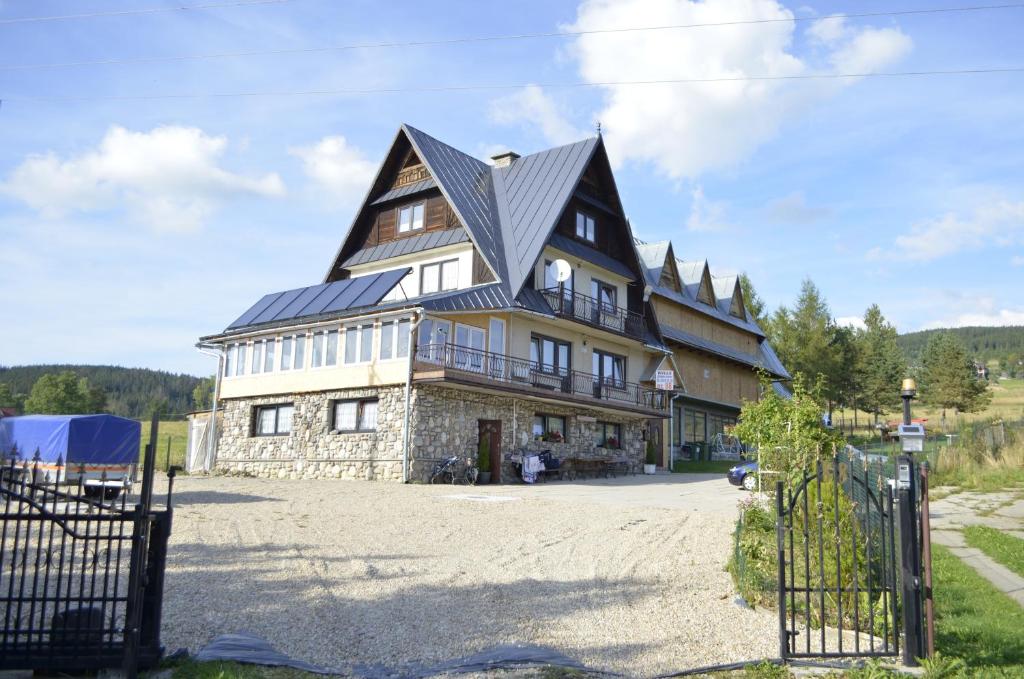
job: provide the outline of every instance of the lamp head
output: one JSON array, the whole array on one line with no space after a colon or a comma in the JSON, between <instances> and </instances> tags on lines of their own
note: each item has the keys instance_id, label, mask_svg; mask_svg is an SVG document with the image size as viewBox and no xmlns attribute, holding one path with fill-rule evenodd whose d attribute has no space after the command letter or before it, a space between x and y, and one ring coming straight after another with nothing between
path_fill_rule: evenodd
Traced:
<instances>
[{"instance_id":1,"label":"lamp head","mask_svg":"<svg viewBox=\"0 0 1024 679\"><path fill-rule=\"evenodd\" d=\"M901 396L908 398L915 398L917 389L915 378L907 378L903 379L902 383Z\"/></svg>"}]
</instances>

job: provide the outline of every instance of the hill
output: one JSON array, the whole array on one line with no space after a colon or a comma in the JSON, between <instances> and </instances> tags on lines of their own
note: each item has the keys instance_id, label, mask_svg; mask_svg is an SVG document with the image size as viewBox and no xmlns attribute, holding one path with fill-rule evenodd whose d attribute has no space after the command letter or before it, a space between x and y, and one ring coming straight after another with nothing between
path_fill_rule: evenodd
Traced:
<instances>
[{"instance_id":1,"label":"hill","mask_svg":"<svg viewBox=\"0 0 1024 679\"><path fill-rule=\"evenodd\" d=\"M172 373L150 369L87 365L59 365L55 364L6 367L0 366L0 382L8 385L15 394L28 394L36 380L44 374L69 370L88 379L90 385L101 388L108 396L107 409L112 414L137 419L145 417L150 404L160 399L167 400L170 414L178 416L192 410L192 393L201 378L190 375Z\"/></svg>"},{"instance_id":2,"label":"hill","mask_svg":"<svg viewBox=\"0 0 1024 679\"><path fill-rule=\"evenodd\" d=\"M1024 326L985 327L975 326L968 327L927 330L900 335L897 341L910 363L917 364L930 338L938 333L948 332L958 337L975 359L985 362L994 361L1001 363L1012 358L1019 360L1024 358Z\"/></svg>"}]
</instances>

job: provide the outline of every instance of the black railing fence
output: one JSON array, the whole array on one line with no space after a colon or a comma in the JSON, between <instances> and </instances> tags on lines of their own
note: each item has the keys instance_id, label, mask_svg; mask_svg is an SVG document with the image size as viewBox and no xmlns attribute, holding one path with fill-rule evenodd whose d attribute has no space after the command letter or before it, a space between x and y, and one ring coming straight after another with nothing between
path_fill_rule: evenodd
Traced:
<instances>
[{"instance_id":1,"label":"black railing fence","mask_svg":"<svg viewBox=\"0 0 1024 679\"><path fill-rule=\"evenodd\" d=\"M626 405L633 405L649 409L661 410L666 407L666 392L653 389L638 384L607 378L601 378L589 373L548 366L532 361L451 344L427 344L418 346L416 357L418 361L435 365L451 370L466 372L486 380L516 386L529 387L572 395L580 395Z\"/></svg>"},{"instance_id":2,"label":"black railing fence","mask_svg":"<svg viewBox=\"0 0 1024 679\"><path fill-rule=\"evenodd\" d=\"M642 338L644 334L644 315L629 310L568 289L547 288L539 291L558 316L565 317L636 338Z\"/></svg>"},{"instance_id":3,"label":"black railing fence","mask_svg":"<svg viewBox=\"0 0 1024 679\"><path fill-rule=\"evenodd\" d=\"M102 476L99 485L84 483L84 469L79 469L79 482L62 486L57 480L63 477L63 463L43 464L37 454L31 462L11 458L0 470L0 618L0 668L76 672L116 668L132 678L140 667L154 666L161 656L160 619L167 546L171 523L170 488L167 509L155 511L151 508L151 482L137 498Z\"/></svg>"}]
</instances>

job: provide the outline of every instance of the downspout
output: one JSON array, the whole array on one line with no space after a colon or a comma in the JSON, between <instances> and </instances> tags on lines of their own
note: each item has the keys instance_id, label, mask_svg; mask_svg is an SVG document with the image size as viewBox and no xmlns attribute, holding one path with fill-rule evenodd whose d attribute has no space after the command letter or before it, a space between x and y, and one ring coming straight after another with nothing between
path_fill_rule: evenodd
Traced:
<instances>
[{"instance_id":1,"label":"downspout","mask_svg":"<svg viewBox=\"0 0 1024 679\"><path fill-rule=\"evenodd\" d=\"M204 461L203 468L204 473L209 473L213 467L216 451L215 441L217 432L216 421L217 409L219 397L219 393L223 371L224 350L222 346L214 352L204 350L202 344L197 348L202 354L217 357L217 370L215 376L215 385L212 402L209 431L209 436L207 442L207 453Z\"/></svg>"},{"instance_id":2,"label":"downspout","mask_svg":"<svg viewBox=\"0 0 1024 679\"><path fill-rule=\"evenodd\" d=\"M403 452L402 465L402 483L409 483L410 444L411 386L414 364L414 357L418 344L418 328L424 317L422 309L416 309L415 314L415 319L410 329L408 353L408 363L405 387L402 438L402 448Z\"/></svg>"}]
</instances>

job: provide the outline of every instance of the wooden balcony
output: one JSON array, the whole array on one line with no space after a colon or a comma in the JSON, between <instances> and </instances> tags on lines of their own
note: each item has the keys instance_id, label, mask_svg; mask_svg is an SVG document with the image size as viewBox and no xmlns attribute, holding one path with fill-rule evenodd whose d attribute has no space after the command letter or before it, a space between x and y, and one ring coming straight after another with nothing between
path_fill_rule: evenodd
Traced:
<instances>
[{"instance_id":1,"label":"wooden balcony","mask_svg":"<svg viewBox=\"0 0 1024 679\"><path fill-rule=\"evenodd\" d=\"M570 319L594 327L641 340L644 336L644 319L643 315L621 307L602 302L595 298L567 289L561 291L557 288L547 288L539 291L558 317Z\"/></svg>"},{"instance_id":2,"label":"wooden balcony","mask_svg":"<svg viewBox=\"0 0 1024 679\"><path fill-rule=\"evenodd\" d=\"M667 405L666 392L633 383L599 378L586 372L547 368L532 361L450 344L419 345L415 356L414 377L415 381L453 381L502 389L543 398L554 398L590 406L622 408L654 416L665 416Z\"/></svg>"}]
</instances>

